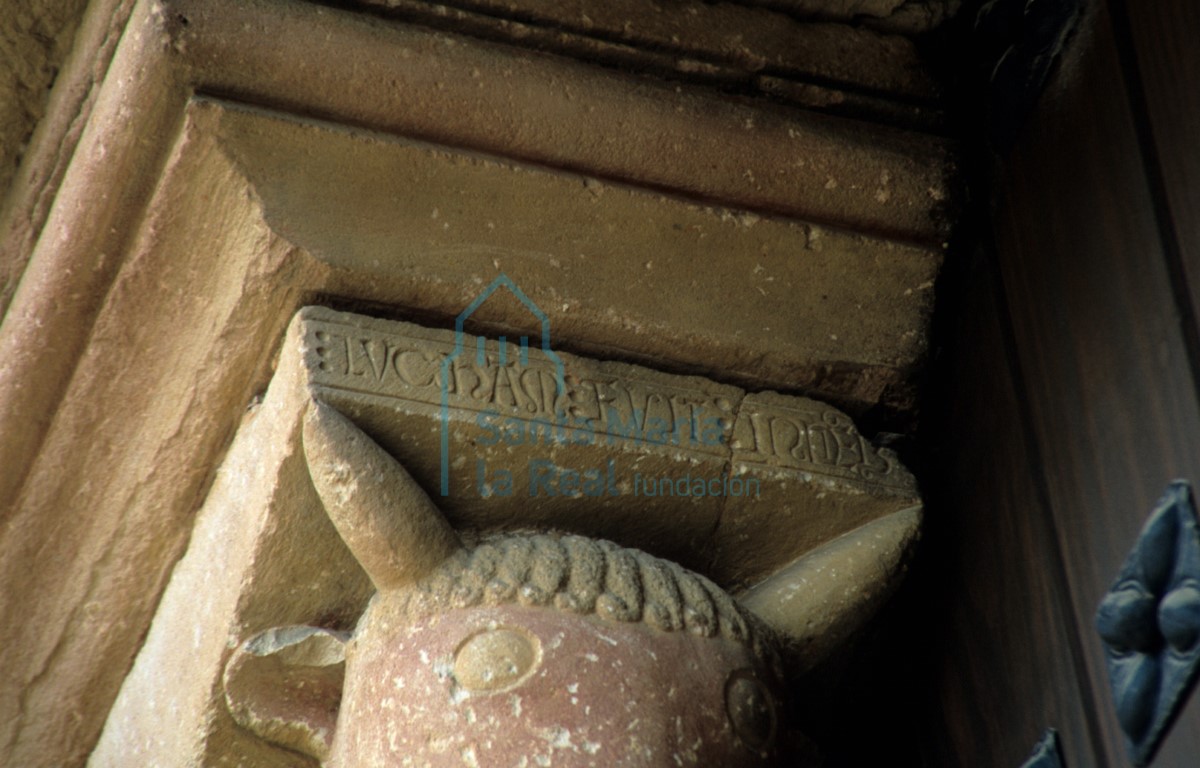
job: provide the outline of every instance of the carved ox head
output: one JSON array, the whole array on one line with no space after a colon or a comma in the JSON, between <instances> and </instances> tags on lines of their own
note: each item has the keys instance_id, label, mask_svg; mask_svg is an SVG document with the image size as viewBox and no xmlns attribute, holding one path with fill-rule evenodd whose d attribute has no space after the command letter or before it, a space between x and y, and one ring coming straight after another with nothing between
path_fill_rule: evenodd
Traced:
<instances>
[{"instance_id":1,"label":"carved ox head","mask_svg":"<svg viewBox=\"0 0 1200 768\"><path fill-rule=\"evenodd\" d=\"M337 766L725 766L795 765L780 752L777 727L783 692L776 640L814 622L788 606L798 579L765 584L745 601L777 625L774 629L705 577L639 551L580 536L549 534L503 534L466 545L409 475L364 433L330 407L314 402L305 420L304 445L312 480L332 521L379 591L351 635L314 627L277 627L240 645L225 669L225 698L236 721L265 738ZM816 623L830 630L846 622L826 611Z\"/></svg>"}]
</instances>

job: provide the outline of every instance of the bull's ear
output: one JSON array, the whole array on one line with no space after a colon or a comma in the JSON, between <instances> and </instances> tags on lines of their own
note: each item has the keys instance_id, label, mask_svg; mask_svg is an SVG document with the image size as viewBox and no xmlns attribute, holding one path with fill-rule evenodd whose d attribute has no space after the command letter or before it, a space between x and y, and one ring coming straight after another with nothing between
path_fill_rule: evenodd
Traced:
<instances>
[{"instance_id":1,"label":"bull's ear","mask_svg":"<svg viewBox=\"0 0 1200 768\"><path fill-rule=\"evenodd\" d=\"M922 509L918 506L895 512L847 533L809 552L760 583L738 596L741 603L783 636L788 646L788 657L799 673L807 672L817 665L872 617L900 583L910 552L919 537Z\"/></svg>"},{"instance_id":2,"label":"bull's ear","mask_svg":"<svg viewBox=\"0 0 1200 768\"><path fill-rule=\"evenodd\" d=\"M230 713L239 724L266 740L323 760L327 758L333 739L342 694L347 634L309 626L293 626L271 629L254 636L238 647L226 666L224 676L225 699Z\"/></svg>"}]
</instances>

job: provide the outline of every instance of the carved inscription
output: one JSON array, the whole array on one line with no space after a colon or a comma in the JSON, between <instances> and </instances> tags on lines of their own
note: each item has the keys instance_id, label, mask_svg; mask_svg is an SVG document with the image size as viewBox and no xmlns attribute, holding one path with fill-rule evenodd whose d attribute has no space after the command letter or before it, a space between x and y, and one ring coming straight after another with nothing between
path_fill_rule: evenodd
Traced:
<instances>
[{"instance_id":1,"label":"carved inscription","mask_svg":"<svg viewBox=\"0 0 1200 768\"><path fill-rule=\"evenodd\" d=\"M403 398L440 408L444 392L450 408L475 413L475 422L483 431L510 438L519 430L522 440L536 441L548 435L573 442L629 442L668 446L718 456L727 456L739 393L735 388L716 385L712 393L693 386L674 386L661 375L637 376L638 369L620 365L620 375L606 374L604 365L564 357L564 389L559 390L555 363L540 349L522 349L516 345L488 340L477 346L477 337L464 335L464 345L457 347L453 333L397 324L405 333L389 333L324 319L308 324L306 336L309 367L319 385L372 394Z\"/></svg>"},{"instance_id":2,"label":"carved inscription","mask_svg":"<svg viewBox=\"0 0 1200 768\"><path fill-rule=\"evenodd\" d=\"M467 418L494 441L537 442L557 439L574 443L659 446L728 459L744 465L794 469L812 474L913 491L914 480L889 451L877 449L858 433L850 419L836 409L808 399L765 393L745 395L740 389L699 379L664 374L627 365L590 361L564 354L557 356L563 367L563 388L558 387L556 360L539 348L464 335L458 344L454 333L403 323L353 322L345 315L320 308L306 308L305 356L314 385L403 400L438 409L445 399L457 422Z\"/></svg>"},{"instance_id":3,"label":"carved inscription","mask_svg":"<svg viewBox=\"0 0 1200 768\"><path fill-rule=\"evenodd\" d=\"M863 437L845 414L814 401L780 396L750 394L743 400L740 417L735 425L733 446L736 460L745 464L794 468L859 479L871 483L898 484L899 464L890 451L879 450Z\"/></svg>"}]
</instances>

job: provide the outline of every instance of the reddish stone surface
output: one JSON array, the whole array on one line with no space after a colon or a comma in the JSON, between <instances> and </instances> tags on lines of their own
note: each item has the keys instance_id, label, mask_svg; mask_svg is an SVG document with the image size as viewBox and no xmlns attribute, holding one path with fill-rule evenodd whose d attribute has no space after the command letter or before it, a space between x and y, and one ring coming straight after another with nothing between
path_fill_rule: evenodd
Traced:
<instances>
[{"instance_id":1,"label":"reddish stone surface","mask_svg":"<svg viewBox=\"0 0 1200 768\"><path fill-rule=\"evenodd\" d=\"M759 665L751 651L732 640L657 630L643 623L622 623L550 609L512 605L453 610L408 625L385 593L377 598L348 649L345 694L331 764L338 766L560 766L721 766L728 768L777 765L778 686Z\"/></svg>"}]
</instances>

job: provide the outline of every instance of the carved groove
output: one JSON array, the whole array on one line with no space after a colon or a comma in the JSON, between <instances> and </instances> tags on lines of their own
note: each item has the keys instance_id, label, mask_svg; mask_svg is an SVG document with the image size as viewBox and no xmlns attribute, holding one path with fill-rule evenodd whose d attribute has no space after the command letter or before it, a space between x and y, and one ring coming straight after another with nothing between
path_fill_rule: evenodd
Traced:
<instances>
[{"instance_id":1,"label":"carved groove","mask_svg":"<svg viewBox=\"0 0 1200 768\"><path fill-rule=\"evenodd\" d=\"M457 608L530 602L528 596L537 595L536 604L552 604L614 621L643 622L662 631L688 631L708 637L720 635L751 647L758 656L773 661L769 630L752 617L716 585L703 576L689 572L674 563L608 542L571 535L543 534L500 534L487 537L472 548L455 554L419 584L405 597L405 611L410 621L438 613L448 604ZM555 574L570 574L568 578L545 578L546 563L553 560Z\"/></svg>"}]
</instances>

